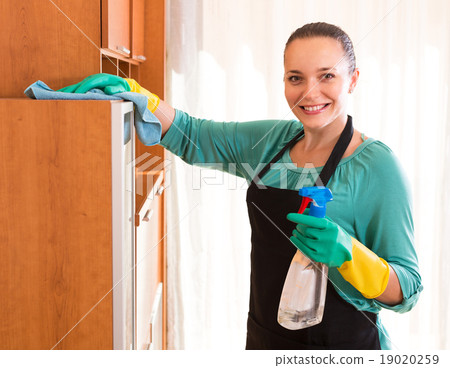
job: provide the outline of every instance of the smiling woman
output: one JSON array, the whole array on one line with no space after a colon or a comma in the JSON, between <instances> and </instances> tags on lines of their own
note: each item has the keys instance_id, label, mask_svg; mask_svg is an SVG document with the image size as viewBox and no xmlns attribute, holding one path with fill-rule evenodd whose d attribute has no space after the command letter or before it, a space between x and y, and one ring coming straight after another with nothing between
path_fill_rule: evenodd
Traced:
<instances>
[{"instance_id":1,"label":"smiling woman","mask_svg":"<svg viewBox=\"0 0 450 368\"><path fill-rule=\"evenodd\" d=\"M312 163L316 167L325 165L333 147L348 121L347 110L348 94L352 92L356 86L359 76L359 71L356 67L355 56L352 43L347 34L337 27L326 23L311 23L296 30L287 41L284 55L285 71L285 95L288 103L296 117L302 122L305 133L304 138L300 140L291 148L290 157L297 166L302 167L307 163ZM378 295L378 301L393 305L399 304L404 299L398 278L393 269L386 267L386 277L388 281L382 294ZM363 141L359 132L355 130L352 138L342 158L351 156L357 148Z\"/></svg>"},{"instance_id":2,"label":"smiling woman","mask_svg":"<svg viewBox=\"0 0 450 368\"><path fill-rule=\"evenodd\" d=\"M306 23L321 21L339 25L348 32L354 42L360 75L357 87L349 98L348 111L366 141L356 150L355 155L362 155L361 149L375 138L387 143L399 157L412 184L414 203L415 239L425 291L411 312L402 314L383 309L377 317L389 331L393 346L398 349L448 349L450 345L447 281L449 277L449 194L448 157L444 142L450 142L448 100L450 54L446 51L450 42L449 1L434 0L433 5L417 0L402 1L314 0L295 1L219 0L197 1L195 7L181 0L170 0L171 5L168 50L169 101L190 115L211 118L217 121L241 121L276 118L274 125L281 119L297 118L291 113L284 97L284 70L283 53L286 41L293 30ZM168 227L178 229L168 235L169 267L169 316L173 322L169 329L170 347L178 349L242 349L245 343L248 304L250 237L242 179L202 169L202 174L223 178L223 185L202 185L201 192L188 185L200 170L172 157L172 186L169 191L170 214ZM286 152L279 165L279 171L286 170L286 185L297 169ZM364 201L354 208L361 212L372 197L371 188L367 186ZM269 142L264 139L254 149L262 145L269 151ZM340 167L349 166L352 160L344 158ZM266 176L278 177L275 167ZM303 176L310 176L316 172L312 169Z\"/></svg>"},{"instance_id":3,"label":"smiling woman","mask_svg":"<svg viewBox=\"0 0 450 368\"><path fill-rule=\"evenodd\" d=\"M293 33L287 43L284 56L285 72L285 97L297 120L267 120L244 122L221 122L195 118L161 101L154 114L162 121L164 136L160 144L189 164L204 165L242 177L248 181L247 204L252 233L250 292L250 305L247 324L247 349L388 349L391 342L377 314L384 308L400 312L409 311L416 303L422 287L413 240L412 213L409 186L397 159L388 147L376 139L367 139L353 128L352 119L347 113L348 96L355 87L359 76L350 39L339 27L324 23L312 23L304 26ZM277 323L278 304L288 267L297 248L314 261L325 263L330 269L323 321L318 325L300 330L288 330ZM301 199L297 189L320 183L332 189L334 199L328 207L328 218L311 220L307 215L297 214ZM317 174L312 181L306 173L312 166ZM391 188L387 193L381 188Z\"/></svg>"}]
</instances>

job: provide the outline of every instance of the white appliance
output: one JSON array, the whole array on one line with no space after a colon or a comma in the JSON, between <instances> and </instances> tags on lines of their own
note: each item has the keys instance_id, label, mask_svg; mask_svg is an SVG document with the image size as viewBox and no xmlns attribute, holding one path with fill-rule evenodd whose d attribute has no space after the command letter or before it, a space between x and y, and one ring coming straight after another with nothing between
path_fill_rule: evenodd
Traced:
<instances>
[{"instance_id":1,"label":"white appliance","mask_svg":"<svg viewBox=\"0 0 450 368\"><path fill-rule=\"evenodd\" d=\"M135 141L133 105L130 101L125 103L112 103L111 143L112 147L112 181L113 261L113 342L114 349L135 349L135 303L134 252L135 248L134 229L135 198L134 183L134 169Z\"/></svg>"}]
</instances>

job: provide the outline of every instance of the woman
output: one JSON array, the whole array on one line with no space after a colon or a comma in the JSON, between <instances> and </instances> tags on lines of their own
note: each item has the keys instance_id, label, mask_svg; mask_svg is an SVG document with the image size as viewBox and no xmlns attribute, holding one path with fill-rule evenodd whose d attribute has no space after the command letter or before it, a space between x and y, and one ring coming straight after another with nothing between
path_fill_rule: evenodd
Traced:
<instances>
[{"instance_id":1,"label":"woman","mask_svg":"<svg viewBox=\"0 0 450 368\"><path fill-rule=\"evenodd\" d=\"M231 163L237 174L250 182L247 200L252 231L251 278L250 307L247 330L247 349L386 349L390 347L389 338L378 317L378 312L383 308L399 312L409 311L415 304L422 289L413 237L413 226L410 191L399 163L387 146L353 129L351 118L346 113L347 101L358 81L359 71L356 67L353 46L347 34L337 27L326 23L312 23L297 29L286 43L284 59L284 79L286 100L298 120L218 123L194 118L171 107L150 94L158 107L155 113L163 128L162 145L190 164L207 163L226 171ZM277 323L278 304L288 268L297 248L313 260L329 265L329 277L323 322L315 326L297 331L287 330ZM334 199L328 205L326 219L319 219L296 213L301 201L297 189L322 183L331 189Z\"/></svg>"}]
</instances>

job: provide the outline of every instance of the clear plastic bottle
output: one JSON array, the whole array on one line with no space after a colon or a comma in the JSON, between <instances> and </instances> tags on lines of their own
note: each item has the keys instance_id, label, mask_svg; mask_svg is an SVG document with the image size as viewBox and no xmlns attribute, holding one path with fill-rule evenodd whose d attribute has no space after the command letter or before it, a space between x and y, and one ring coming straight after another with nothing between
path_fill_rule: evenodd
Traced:
<instances>
[{"instance_id":1,"label":"clear plastic bottle","mask_svg":"<svg viewBox=\"0 0 450 368\"><path fill-rule=\"evenodd\" d=\"M278 323L285 328L292 330L296 330L316 325L322 321L325 303L328 269L325 264L313 262L298 250L293 258L284 284L278 312Z\"/></svg>"},{"instance_id":2,"label":"clear plastic bottle","mask_svg":"<svg viewBox=\"0 0 450 368\"><path fill-rule=\"evenodd\" d=\"M328 272L328 268L326 265L312 261L297 249L297 251L291 262L284 284L280 301L278 313L278 323L285 328L292 330L296 330L313 326L320 323L323 317L326 295ZM299 213L303 212L310 201L311 203L310 216L321 218L325 217L327 202L332 200L332 193L328 188L321 186L315 187L305 187L299 190L299 193L303 198Z\"/></svg>"}]
</instances>

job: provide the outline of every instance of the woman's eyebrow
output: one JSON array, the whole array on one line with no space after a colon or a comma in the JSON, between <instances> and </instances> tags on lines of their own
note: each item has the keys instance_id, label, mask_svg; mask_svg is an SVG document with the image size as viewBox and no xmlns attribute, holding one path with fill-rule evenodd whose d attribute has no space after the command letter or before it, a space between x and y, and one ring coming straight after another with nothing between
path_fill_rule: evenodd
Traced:
<instances>
[{"instance_id":1,"label":"woman's eyebrow","mask_svg":"<svg viewBox=\"0 0 450 368\"><path fill-rule=\"evenodd\" d=\"M322 67L317 69L317 72L321 72L326 71L336 70L336 68L334 67ZM291 70L287 71L287 73L298 74L304 74L301 71L297 70L293 69L295 70Z\"/></svg>"},{"instance_id":2,"label":"woman's eyebrow","mask_svg":"<svg viewBox=\"0 0 450 368\"><path fill-rule=\"evenodd\" d=\"M318 69L319 72L323 71L327 71L336 70L336 68L334 67L323 67Z\"/></svg>"},{"instance_id":3,"label":"woman's eyebrow","mask_svg":"<svg viewBox=\"0 0 450 368\"><path fill-rule=\"evenodd\" d=\"M300 74L303 74L301 71L297 70L291 70L286 73Z\"/></svg>"}]
</instances>

